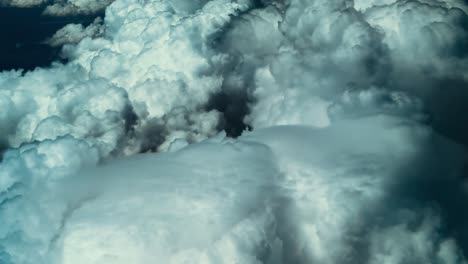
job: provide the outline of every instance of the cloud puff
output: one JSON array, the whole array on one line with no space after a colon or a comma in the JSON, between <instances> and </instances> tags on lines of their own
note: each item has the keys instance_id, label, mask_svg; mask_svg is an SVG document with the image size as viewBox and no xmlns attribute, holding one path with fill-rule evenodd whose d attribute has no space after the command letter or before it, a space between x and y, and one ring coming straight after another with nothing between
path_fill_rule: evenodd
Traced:
<instances>
[{"instance_id":1,"label":"cloud puff","mask_svg":"<svg viewBox=\"0 0 468 264\"><path fill-rule=\"evenodd\" d=\"M83 0L56 0L51 4L50 4L45 8L44 13L46 15L61 16L65 16L83 14L92 14L101 11L111 4L115 0L101 0L97 1Z\"/></svg>"},{"instance_id":2,"label":"cloud puff","mask_svg":"<svg viewBox=\"0 0 468 264\"><path fill-rule=\"evenodd\" d=\"M0 3L3 6L9 6L22 8L26 8L35 6L39 6L47 2L47 0L2 0Z\"/></svg>"},{"instance_id":3,"label":"cloud puff","mask_svg":"<svg viewBox=\"0 0 468 264\"><path fill-rule=\"evenodd\" d=\"M50 38L44 42L54 47L58 47L62 46L66 44L75 44L87 37L94 38L102 36L104 32L102 25L103 20L98 17L91 24L86 27L80 24L69 24L59 30Z\"/></svg>"},{"instance_id":4,"label":"cloud puff","mask_svg":"<svg viewBox=\"0 0 468 264\"><path fill-rule=\"evenodd\" d=\"M25 145L18 149L7 151L4 156L0 170L0 202L1 206L0 215L2 222L0 230L0 260L4 263L42 263L44 252L48 252L48 243L53 239L60 227L62 215L67 211L66 204L50 196L43 196L48 190L48 186L53 186L58 180L68 177L82 167L94 165L99 161L99 150L82 141L69 137L64 137L53 141L49 140L36 144ZM50 204L46 209L45 204Z\"/></svg>"},{"instance_id":5,"label":"cloud puff","mask_svg":"<svg viewBox=\"0 0 468 264\"><path fill-rule=\"evenodd\" d=\"M91 0L1 0L0 5L10 7L22 8L26 8L37 7L44 8L43 14L53 16L70 16L85 15L94 14L103 11L107 6L111 4L114 0L97 0L99 1Z\"/></svg>"},{"instance_id":6,"label":"cloud puff","mask_svg":"<svg viewBox=\"0 0 468 264\"><path fill-rule=\"evenodd\" d=\"M240 54L238 59L250 66L251 75L241 74L250 78L245 81L251 84L256 103L251 107L252 113L246 120L255 127L262 127L281 124L305 124L325 126L329 123L327 109L338 95L351 88L366 89L372 86L381 86L385 75L389 68L388 53L387 48L382 44L383 34L367 23L362 14L353 9L347 1L341 1L305 3L301 1L292 1L288 7L277 5L257 12L264 14L244 18L251 21L242 25L253 30L255 37L250 37L239 43L230 41L226 45L236 50L249 49L249 47L269 47L262 50L267 54L259 52ZM254 31L259 25L269 26L268 30ZM274 111L290 116L290 120L285 119ZM275 32L266 36L255 32ZM237 27L229 34L236 34Z\"/></svg>"},{"instance_id":7,"label":"cloud puff","mask_svg":"<svg viewBox=\"0 0 468 264\"><path fill-rule=\"evenodd\" d=\"M315 1L311 3L292 0L288 6L277 4L253 11L233 22L234 26L227 32L222 48L232 50L236 60L236 67L228 76L238 87L247 87L253 102L250 108L251 114L244 120L254 128L278 124L308 124L322 126L329 124L328 107L334 105L347 93L371 93L376 89L382 94L399 94L399 97L416 98L414 106L405 106L408 115L428 115L434 127L446 135L466 143L462 135L466 130L464 117L454 118L444 118L465 111L466 89L466 55L464 49L467 40L466 27L467 16L464 10L466 5L459 1L367 1L369 8L360 6L365 2L337 1Z\"/></svg>"}]
</instances>

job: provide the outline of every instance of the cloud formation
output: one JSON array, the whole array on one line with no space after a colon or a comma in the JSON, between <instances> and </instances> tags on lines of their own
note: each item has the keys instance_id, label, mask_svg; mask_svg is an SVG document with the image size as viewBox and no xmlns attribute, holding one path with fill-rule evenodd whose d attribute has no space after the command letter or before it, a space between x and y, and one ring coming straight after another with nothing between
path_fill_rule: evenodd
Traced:
<instances>
[{"instance_id":1,"label":"cloud formation","mask_svg":"<svg viewBox=\"0 0 468 264\"><path fill-rule=\"evenodd\" d=\"M216 133L219 113L215 111L204 111L203 106L211 94L219 90L222 84L222 75L216 71L226 63L226 56L213 51L207 44L217 29L230 21L231 16L248 7L247 4L227 3L219 7L217 3L209 4L188 20L182 20L183 16L166 3L142 3L131 2L115 3L107 12L104 37L98 38L84 38L78 45L65 45L63 53L71 62L66 65L57 64L48 69L37 69L31 72L3 72L1 78L4 109L9 109L2 120L2 140L6 145L15 146L37 140L53 139L69 134L77 138L87 138L103 148L103 157L112 151L135 152L158 147L178 138L191 142L198 141ZM91 24L85 31L81 26L70 25L60 31L48 41L52 44L76 41L89 33L103 32L96 24ZM142 145L148 133L152 134L154 146ZM130 9L135 16L126 16ZM185 38L190 34L194 38Z\"/></svg>"},{"instance_id":2,"label":"cloud formation","mask_svg":"<svg viewBox=\"0 0 468 264\"><path fill-rule=\"evenodd\" d=\"M0 3L3 6L9 6L22 8L26 8L35 6L39 6L47 2L47 0L2 0Z\"/></svg>"},{"instance_id":3,"label":"cloud formation","mask_svg":"<svg viewBox=\"0 0 468 264\"><path fill-rule=\"evenodd\" d=\"M1 175L22 175L2 196L2 219L8 220L3 228L3 250L11 263L28 263L33 255L35 263L145 263L156 260L180 263L189 260L199 263L232 263L239 260L245 263L339 263L345 261L353 263L400 263L426 261L430 263L466 263L457 235L453 237L451 220L466 222L466 216L448 210L441 214L445 199L466 197L458 180L464 154L460 147L437 136L427 127L399 118L380 116L351 121L341 121L327 128L296 126L273 127L249 133L236 140L219 136L172 153L148 154L127 160L112 161L98 168L91 168L98 161L98 150L71 138L43 142L35 146L31 145L6 153ZM421 190L421 186L434 186L435 192ZM438 160L443 166L427 161ZM450 187L451 193L439 192ZM24 208L28 209L28 217L24 217ZM79 167L88 167L75 174ZM21 239L15 238L19 231Z\"/></svg>"},{"instance_id":4,"label":"cloud formation","mask_svg":"<svg viewBox=\"0 0 468 264\"><path fill-rule=\"evenodd\" d=\"M94 38L101 37L104 33L104 29L102 24L103 22L102 18L98 17L92 23L85 27L80 24L68 24L59 30L51 37L44 42L53 47L60 47L66 44L77 44L85 38L89 37L90 38Z\"/></svg>"},{"instance_id":5,"label":"cloud formation","mask_svg":"<svg viewBox=\"0 0 468 264\"><path fill-rule=\"evenodd\" d=\"M115 0L101 0L97 1L85 0L54 0L51 4L47 5L44 11L44 15L61 16L65 16L85 14L92 14L101 11L111 4Z\"/></svg>"},{"instance_id":6,"label":"cloud formation","mask_svg":"<svg viewBox=\"0 0 468 264\"><path fill-rule=\"evenodd\" d=\"M303 0L277 1L229 0L195 1L163 0L159 1L115 0L86 5L86 1L60 1L47 8L54 14L90 13L108 6L103 20L97 20L87 27L70 23L46 41L52 46L63 46L62 55L69 62L28 72L12 71L0 72L0 147L4 150L0 172L0 262L9 264L142 263L157 261L168 263L362 263L467 263L468 248L466 175L468 132L466 109L468 20L465 1L391 1ZM230 135L242 135L236 139L225 136L223 129Z\"/></svg>"},{"instance_id":7,"label":"cloud formation","mask_svg":"<svg viewBox=\"0 0 468 264\"><path fill-rule=\"evenodd\" d=\"M12 7L19 8L31 8L35 7L44 8L43 14L53 16L73 16L94 14L103 11L107 6L111 4L114 0L51 0L0 0L0 6Z\"/></svg>"}]
</instances>

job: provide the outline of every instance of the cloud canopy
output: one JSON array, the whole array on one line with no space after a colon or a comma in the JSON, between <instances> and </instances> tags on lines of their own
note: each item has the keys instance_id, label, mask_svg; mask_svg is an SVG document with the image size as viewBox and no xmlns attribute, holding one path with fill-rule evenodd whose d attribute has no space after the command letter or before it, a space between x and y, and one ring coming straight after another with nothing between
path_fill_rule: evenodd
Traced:
<instances>
[{"instance_id":1,"label":"cloud canopy","mask_svg":"<svg viewBox=\"0 0 468 264\"><path fill-rule=\"evenodd\" d=\"M467 72L468 15L465 1L387 1L305 0L275 1L232 0L192 1L166 0L152 1L126 0L106 1L15 1L8 4L20 7L47 4L45 14L62 16L93 13L105 9L105 16L88 25L68 24L44 42L60 48L67 62L29 71L0 71L0 144L3 153L0 170L0 262L8 264L147 263L157 261L171 263L370 263L428 263L439 264L465 263L468 252L467 173L468 120L462 113L468 111Z\"/></svg>"}]
</instances>

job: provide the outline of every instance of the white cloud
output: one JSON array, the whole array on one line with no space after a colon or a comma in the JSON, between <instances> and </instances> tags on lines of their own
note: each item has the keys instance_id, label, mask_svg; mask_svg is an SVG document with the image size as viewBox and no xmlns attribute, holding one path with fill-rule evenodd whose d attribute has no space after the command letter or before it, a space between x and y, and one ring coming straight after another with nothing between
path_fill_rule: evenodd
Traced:
<instances>
[{"instance_id":1,"label":"white cloud","mask_svg":"<svg viewBox=\"0 0 468 264\"><path fill-rule=\"evenodd\" d=\"M87 37L94 38L102 36L104 32L102 25L102 19L98 17L91 24L86 27L80 24L69 24L64 27L56 32L53 36L45 41L48 44L54 47L58 47L62 46L66 44L75 44Z\"/></svg>"},{"instance_id":2,"label":"white cloud","mask_svg":"<svg viewBox=\"0 0 468 264\"><path fill-rule=\"evenodd\" d=\"M456 240L441 229L444 216L432 207L432 202L420 200L412 196L420 186L433 184L439 181L449 182L453 192L459 192L455 175L426 174L438 167L430 168L419 159L431 157L447 161L446 166L455 172L462 165L456 157L459 151L458 146L432 140L437 136L426 127L398 118L381 116L349 121L340 121L326 128L284 126L258 130L236 140L226 138L222 135L171 153L147 154L125 160L111 161L98 168L89 168L73 174L80 168L95 164L99 157L97 149L70 137L26 146L7 152L0 174L2 179L12 178L8 192L2 192L2 219L8 220L1 230L2 246L11 263L143 263L159 260L175 264L190 260L200 263L292 263L335 263L350 260L367 263L401 263L438 258L441 263L454 263L450 260L466 261ZM414 182L415 188L408 184L400 188L402 182ZM16 233L21 232L21 240L14 239Z\"/></svg>"},{"instance_id":3,"label":"white cloud","mask_svg":"<svg viewBox=\"0 0 468 264\"><path fill-rule=\"evenodd\" d=\"M68 16L85 15L94 14L100 11L103 11L107 6L111 4L114 0L0 0L0 5L4 6L22 8L41 7L45 7L43 14L53 16Z\"/></svg>"},{"instance_id":4,"label":"white cloud","mask_svg":"<svg viewBox=\"0 0 468 264\"><path fill-rule=\"evenodd\" d=\"M44 11L44 15L63 16L83 14L92 14L103 10L115 0L55 0L54 2L46 7Z\"/></svg>"},{"instance_id":5,"label":"white cloud","mask_svg":"<svg viewBox=\"0 0 468 264\"><path fill-rule=\"evenodd\" d=\"M260 130L246 137L247 141L256 140L270 146L277 159L276 163L283 176L278 182L282 202L278 208L281 222L278 226L285 248L283 263L397 263L433 261L439 257L438 263L462 263L466 262L460 247L447 232L442 230L444 223L437 209L429 209L446 184L450 185L449 189L466 197L458 183L457 176L448 170L441 174L426 162L433 158L454 169L460 147L433 139L434 134L427 128L406 120L383 115L369 118L336 122L327 128L317 129L302 127L279 127ZM416 198L420 187L434 185L435 193L428 192L426 199ZM454 195L446 193L444 197Z\"/></svg>"},{"instance_id":6,"label":"white cloud","mask_svg":"<svg viewBox=\"0 0 468 264\"><path fill-rule=\"evenodd\" d=\"M117 0L107 7L105 18L86 27L72 24L60 30L47 41L52 45L65 45L62 54L70 62L28 72L10 71L0 73L0 143L7 148L0 167L0 219L6 219L0 227L0 262L29 264L80 263L147 263L154 260L170 263L365 263L464 263L468 235L465 230L467 197L460 174L467 155L462 148L434 131L450 136L456 131L468 131L463 125L466 93L460 92L466 82L466 15L462 1L309 1L291 0L287 6L278 1L169 1ZM214 95L241 93L242 106L223 104L251 110L242 119L255 130L235 140L218 134L222 120L228 111L208 107ZM111 2L61 1L46 9L57 15L94 12ZM448 115L450 108L461 109L457 115ZM146 151L162 152L158 154L134 155ZM443 104L441 90L451 104Z\"/></svg>"},{"instance_id":7,"label":"white cloud","mask_svg":"<svg viewBox=\"0 0 468 264\"><path fill-rule=\"evenodd\" d=\"M371 236L371 258L369 263L404 263L410 261L414 261L428 263L467 263L467 261L463 256L453 239L441 239L438 229L441 228L438 216L431 215L431 212L426 212L427 215L420 221L422 221L416 229L409 227L409 224L405 223L384 228L383 230L375 231ZM409 216L408 222L410 222L412 217L420 217L420 215L416 216L411 212L397 212Z\"/></svg>"},{"instance_id":8,"label":"white cloud","mask_svg":"<svg viewBox=\"0 0 468 264\"><path fill-rule=\"evenodd\" d=\"M47 0L2 0L1 2L0 0L0 4L4 6L11 6L15 7L24 8L32 7L41 5L47 2Z\"/></svg>"},{"instance_id":9,"label":"white cloud","mask_svg":"<svg viewBox=\"0 0 468 264\"><path fill-rule=\"evenodd\" d=\"M216 128L218 116L214 111L204 111L202 107L211 94L220 90L223 78L215 69L225 63L225 56L210 49L208 41L218 28L229 22L231 16L248 6L238 3L220 2L205 6L202 11L186 19L181 15L172 11L171 6L164 3L141 3L137 1L123 1L108 8L105 24L106 32L103 38L85 38L77 45L66 46L64 52L72 61L66 65L56 65L49 69L37 69L22 75L18 72L4 72L1 77L4 108L13 109L1 119L4 123L3 140L13 147L34 140L54 139L58 136L70 134L78 138L87 138L102 147L104 157L121 146L131 152L149 148L141 145L145 139L138 137L155 123L163 127L162 134L153 138L162 137L153 145L164 143L166 136L170 137L168 144L179 136L190 142L198 141L212 135ZM84 32L76 32L82 27L70 24L53 36L52 42L74 41L96 31L93 25ZM129 128L136 138L130 136ZM210 117L204 121L201 117ZM125 146L129 141L132 146ZM127 15L130 10L133 16Z\"/></svg>"}]
</instances>

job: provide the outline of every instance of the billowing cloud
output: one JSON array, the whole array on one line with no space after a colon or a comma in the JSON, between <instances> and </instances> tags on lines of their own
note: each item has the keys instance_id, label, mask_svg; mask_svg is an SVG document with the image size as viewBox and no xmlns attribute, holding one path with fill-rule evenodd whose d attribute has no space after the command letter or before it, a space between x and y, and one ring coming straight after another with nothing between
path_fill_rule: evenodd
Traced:
<instances>
[{"instance_id":1,"label":"billowing cloud","mask_svg":"<svg viewBox=\"0 0 468 264\"><path fill-rule=\"evenodd\" d=\"M92 14L101 11L115 0L101 0L97 1L85 0L56 0L51 4L50 4L45 8L44 13L45 15L62 16L84 14Z\"/></svg>"},{"instance_id":2,"label":"billowing cloud","mask_svg":"<svg viewBox=\"0 0 468 264\"><path fill-rule=\"evenodd\" d=\"M453 215L454 211L448 210L441 214L436 202L442 205L453 197L466 201L466 194L458 183L463 155L459 147L433 134L429 128L398 118L381 116L351 121L341 121L327 128L288 126L263 129L247 134L236 140L219 136L172 153L144 155L127 160L112 161L98 168L90 168L98 159L98 150L69 137L28 146L6 153L2 168L2 179L11 174L10 186L2 195L2 219L8 220L2 230L3 250L11 263L127 263L146 263L157 259L179 264L189 260L199 263L231 263L239 260L245 263L336 263L346 261L353 263L400 263L433 260L437 263L464 263L465 259L459 244L457 236L452 235L453 221L466 221L465 215ZM434 158L444 165L426 165ZM75 174L79 167L88 167ZM433 190L421 190L422 185ZM450 187L451 193L441 191ZM29 210L25 218L24 208Z\"/></svg>"},{"instance_id":3,"label":"billowing cloud","mask_svg":"<svg viewBox=\"0 0 468 264\"><path fill-rule=\"evenodd\" d=\"M39 6L47 2L47 0L1 0L0 3L3 6L7 6L23 8L27 8L37 6Z\"/></svg>"},{"instance_id":4,"label":"billowing cloud","mask_svg":"<svg viewBox=\"0 0 468 264\"><path fill-rule=\"evenodd\" d=\"M92 23L85 27L80 24L68 24L59 30L50 38L44 42L49 45L54 47L58 47L62 46L66 44L75 44L88 37L93 38L99 37L104 34L104 30L102 24L103 20L98 16Z\"/></svg>"},{"instance_id":5,"label":"billowing cloud","mask_svg":"<svg viewBox=\"0 0 468 264\"><path fill-rule=\"evenodd\" d=\"M102 11L108 6L115 0L50 0L0 0L0 5L3 6L21 8L26 8L37 7L44 8L43 14L53 16L70 16L85 15L94 14Z\"/></svg>"},{"instance_id":6,"label":"billowing cloud","mask_svg":"<svg viewBox=\"0 0 468 264\"><path fill-rule=\"evenodd\" d=\"M70 23L46 41L51 45L63 47L61 55L69 61L28 72L7 71L0 73L0 144L4 150L0 171L0 262L9 264L142 263L154 262L177 263L393 263L467 263L468 248L466 175L468 130L465 113L467 104L467 18L465 1L375 1L319 0L263 1L237 0L188 1L168 0L154 1L120 0L87 4L81 1L60 1L48 7L55 14L87 13L107 6L103 20L97 20L87 27Z\"/></svg>"},{"instance_id":7,"label":"billowing cloud","mask_svg":"<svg viewBox=\"0 0 468 264\"><path fill-rule=\"evenodd\" d=\"M187 21L168 4L131 2L115 3L107 12L104 37L98 38L85 38L77 45L69 45L64 48L64 55L72 61L66 65L55 64L51 69L40 69L30 72L3 72L1 78L4 109L9 109L2 120L5 130L2 134L2 141L11 146L18 146L22 143L38 140L52 139L69 134L79 138L87 138L103 148L104 156L122 146L121 151L139 151L158 147L166 141L181 138L189 142L194 142L215 134L220 114L215 111L204 111L203 104L207 102L210 95L221 89L222 77L217 69L226 64L227 55L215 52L207 44L217 29L230 21L231 16L248 7L246 4L230 3L220 6L213 2ZM49 42L55 43L75 40L91 32L101 31L92 24L83 33L80 26L71 25L59 31ZM150 136L153 140L150 146L141 145L148 140L142 137ZM130 9L135 16L126 16ZM189 34L194 38L185 38Z\"/></svg>"},{"instance_id":8,"label":"billowing cloud","mask_svg":"<svg viewBox=\"0 0 468 264\"><path fill-rule=\"evenodd\" d=\"M458 184L463 157L458 146L449 144L440 138L436 139L429 129L401 119L379 116L350 121L340 121L327 128L313 130L309 128L281 127L255 132L254 136L270 146L277 155L279 167L284 177L279 183L282 195L288 197L286 205L279 206L281 219L287 221L279 227L282 240L288 242L283 263L343 263L399 263L429 261L429 263L464 263L465 259L461 247L454 242L448 221L441 223L437 202L445 203L450 196L457 196L466 202L466 194ZM455 217L451 221L458 221L457 209L445 207L444 217ZM449 255L442 253L445 244L450 244ZM438 160L442 165L429 166L430 160ZM446 187L452 190L452 194L441 194Z\"/></svg>"}]
</instances>

